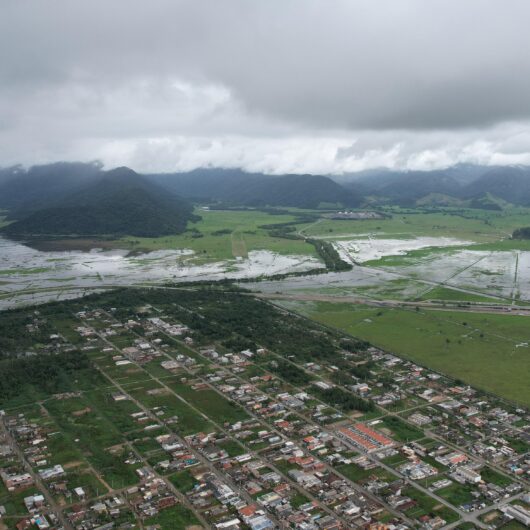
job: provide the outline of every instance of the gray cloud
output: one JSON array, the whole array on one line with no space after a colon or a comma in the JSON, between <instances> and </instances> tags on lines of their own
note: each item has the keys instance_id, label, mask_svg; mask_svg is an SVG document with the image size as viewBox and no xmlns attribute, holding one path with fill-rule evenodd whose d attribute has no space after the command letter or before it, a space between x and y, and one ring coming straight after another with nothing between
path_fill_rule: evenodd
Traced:
<instances>
[{"instance_id":1,"label":"gray cloud","mask_svg":"<svg viewBox=\"0 0 530 530\"><path fill-rule=\"evenodd\" d=\"M0 4L0 164L100 157L107 163L134 163L143 169L187 169L201 165L239 166L273 172L338 172L382 165L405 167L446 165L457 161L512 162L530 161L530 139L527 126L530 119L530 35L526 28L530 15L530 4L525 0L430 0L268 0L264 2L201 0L92 0L86 3L79 0L6 0Z\"/></svg>"}]
</instances>

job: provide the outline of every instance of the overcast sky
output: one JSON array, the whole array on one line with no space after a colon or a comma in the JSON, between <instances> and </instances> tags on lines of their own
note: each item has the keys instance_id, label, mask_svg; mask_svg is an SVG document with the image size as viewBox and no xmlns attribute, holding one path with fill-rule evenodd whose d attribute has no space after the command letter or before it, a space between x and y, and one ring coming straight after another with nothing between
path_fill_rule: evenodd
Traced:
<instances>
[{"instance_id":1,"label":"overcast sky","mask_svg":"<svg viewBox=\"0 0 530 530\"><path fill-rule=\"evenodd\" d=\"M209 166L233 167L273 173L341 173L375 167L426 169L464 162L491 164L530 164L530 0L284 0L0 0L0 165L40 163L61 160L102 160L106 166L127 165L141 171L174 171Z\"/></svg>"}]
</instances>

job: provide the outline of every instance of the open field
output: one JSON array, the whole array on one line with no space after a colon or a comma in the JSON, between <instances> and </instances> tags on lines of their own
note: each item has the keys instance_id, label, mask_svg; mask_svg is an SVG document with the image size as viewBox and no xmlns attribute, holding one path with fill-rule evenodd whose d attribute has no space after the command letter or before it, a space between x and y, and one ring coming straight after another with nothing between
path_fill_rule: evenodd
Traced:
<instances>
[{"instance_id":1,"label":"open field","mask_svg":"<svg viewBox=\"0 0 530 530\"><path fill-rule=\"evenodd\" d=\"M452 302L468 302L491 303L498 301L496 298L464 292L446 287L433 287L433 288L425 291L419 298L421 300L436 300Z\"/></svg>"},{"instance_id":2,"label":"open field","mask_svg":"<svg viewBox=\"0 0 530 530\"><path fill-rule=\"evenodd\" d=\"M244 257L252 250L269 250L280 254L315 255L314 247L302 241L284 239L270 236L266 230L258 227L262 225L291 222L296 219L296 215L273 215L259 211L239 211L203 210L199 209L195 212L202 217L201 221L189 225L189 230L182 234L168 237L152 238L124 238L115 242L115 248L123 248L146 251L184 248L193 250L197 256L196 260L201 263Z\"/></svg>"},{"instance_id":3,"label":"open field","mask_svg":"<svg viewBox=\"0 0 530 530\"><path fill-rule=\"evenodd\" d=\"M375 345L485 390L526 405L530 405L530 391L528 379L530 373L529 334L530 319L525 316L486 314L473 314L455 311L417 311L405 309L380 309L342 303L316 302L289 302L281 301L282 305L305 314L322 323L345 331L356 337L367 340Z\"/></svg>"},{"instance_id":4,"label":"open field","mask_svg":"<svg viewBox=\"0 0 530 530\"><path fill-rule=\"evenodd\" d=\"M312 236L332 238L365 235L369 234L383 237L383 235L402 238L423 236L444 237L450 237L474 241L480 243L494 242L510 236L515 228L530 225L530 210L525 208L512 208L502 211L491 211L468 209L458 209L448 210L432 213L424 213L419 210L401 210L396 208L387 210L392 217L386 219L359 221L325 219L308 227L304 232L307 236Z\"/></svg>"}]
</instances>

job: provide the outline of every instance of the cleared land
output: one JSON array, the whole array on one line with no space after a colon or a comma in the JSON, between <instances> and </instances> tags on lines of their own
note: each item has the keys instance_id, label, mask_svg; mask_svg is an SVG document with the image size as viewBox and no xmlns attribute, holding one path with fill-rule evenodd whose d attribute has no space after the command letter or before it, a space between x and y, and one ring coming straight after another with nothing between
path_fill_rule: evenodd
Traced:
<instances>
[{"instance_id":1,"label":"cleared land","mask_svg":"<svg viewBox=\"0 0 530 530\"><path fill-rule=\"evenodd\" d=\"M301 312L322 323L345 331L356 337L367 340L375 345L485 390L522 404L530 405L530 388L528 384L530 373L529 331L530 327L530 318L525 316L485 314L473 314L468 312L395 309L380 309L342 303L314 302L282 302L290 309Z\"/></svg>"}]
</instances>

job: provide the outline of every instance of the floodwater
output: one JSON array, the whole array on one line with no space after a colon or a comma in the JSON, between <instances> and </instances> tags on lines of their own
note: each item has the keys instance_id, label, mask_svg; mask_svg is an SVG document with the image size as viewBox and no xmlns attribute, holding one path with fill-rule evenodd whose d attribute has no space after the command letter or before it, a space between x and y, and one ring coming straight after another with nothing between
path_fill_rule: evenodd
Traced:
<instances>
[{"instance_id":1,"label":"floodwater","mask_svg":"<svg viewBox=\"0 0 530 530\"><path fill-rule=\"evenodd\" d=\"M0 309L28 303L34 303L82 295L85 291L124 285L137 285L154 284L172 280L188 281L256 277L266 274L278 274L312 269L322 265L317 259L309 256L286 256L267 251L250 251L247 259L237 259L201 265L193 263L194 253L189 249L156 251L136 256L128 256L128 251L94 249L90 252L72 251L40 251L11 240L0 238Z\"/></svg>"},{"instance_id":2,"label":"floodwater","mask_svg":"<svg viewBox=\"0 0 530 530\"><path fill-rule=\"evenodd\" d=\"M253 278L285 273L304 271L323 266L316 258L296 255L285 256L268 251L251 251L246 259L235 259L199 265L193 252L188 249L156 251L136 256L128 256L126 250L58 251L39 251L7 239L0 238L0 309L80 296L96 290L125 285L154 285L173 280L185 281ZM352 240L340 249L350 257L353 244L357 250L356 261L372 260L378 256L404 254L410 249L446 247L446 251L437 250L393 266L355 266L349 271L288 278L280 281L267 280L245 284L249 288L264 292L319 292L393 299L415 298L427 289L440 285L509 299L530 300L530 252L516 251L482 251L456 247L467 243L453 238L417 238L417 240L390 239Z\"/></svg>"},{"instance_id":3,"label":"floodwater","mask_svg":"<svg viewBox=\"0 0 530 530\"><path fill-rule=\"evenodd\" d=\"M409 251L422 249L432 247L440 247L463 246L472 244L472 242L459 240L454 238L444 237L416 237L418 238L400 239L374 238L343 240L334 241L334 244L341 257L347 261L353 260L359 263L380 259L386 256L404 255Z\"/></svg>"}]
</instances>

